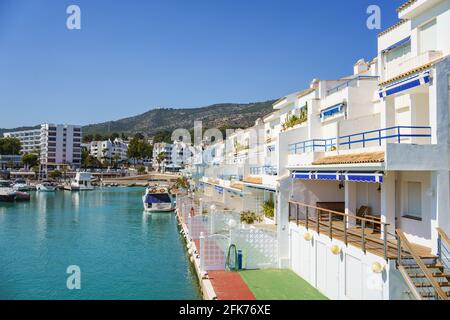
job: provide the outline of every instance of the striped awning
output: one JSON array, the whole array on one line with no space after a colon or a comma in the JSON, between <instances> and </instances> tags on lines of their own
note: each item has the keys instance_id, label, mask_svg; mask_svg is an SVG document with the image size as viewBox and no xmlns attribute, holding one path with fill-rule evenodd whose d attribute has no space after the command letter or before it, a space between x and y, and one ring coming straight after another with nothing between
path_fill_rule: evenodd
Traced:
<instances>
[{"instance_id":1,"label":"striped awning","mask_svg":"<svg viewBox=\"0 0 450 320\"><path fill-rule=\"evenodd\" d=\"M365 182L368 183L383 183L383 172L321 172L314 172L296 171L292 173L292 178L302 180L317 180L340 181Z\"/></svg>"},{"instance_id":2,"label":"striped awning","mask_svg":"<svg viewBox=\"0 0 450 320\"><path fill-rule=\"evenodd\" d=\"M321 120L322 120L333 115L342 111L345 105L344 103L340 103L325 109L321 111L320 116Z\"/></svg>"},{"instance_id":3,"label":"striped awning","mask_svg":"<svg viewBox=\"0 0 450 320\"><path fill-rule=\"evenodd\" d=\"M403 39L396 43L383 50L382 53L385 53L389 51L393 50L402 46L410 42L411 40L411 39L408 35L408 37Z\"/></svg>"},{"instance_id":4,"label":"striped awning","mask_svg":"<svg viewBox=\"0 0 450 320\"><path fill-rule=\"evenodd\" d=\"M386 97L406 90L425 84L430 83L430 69L425 71L400 80L380 89L379 94L380 98Z\"/></svg>"}]
</instances>

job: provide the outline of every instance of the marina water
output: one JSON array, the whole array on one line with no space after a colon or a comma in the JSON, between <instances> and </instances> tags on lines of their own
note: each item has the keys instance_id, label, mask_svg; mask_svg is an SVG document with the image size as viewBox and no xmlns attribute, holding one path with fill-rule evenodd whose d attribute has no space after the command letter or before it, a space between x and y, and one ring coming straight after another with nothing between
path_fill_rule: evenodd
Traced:
<instances>
[{"instance_id":1,"label":"marina water","mask_svg":"<svg viewBox=\"0 0 450 320\"><path fill-rule=\"evenodd\" d=\"M29 203L0 203L0 299L199 299L200 295L194 272L189 265L184 247L184 242L179 234L175 214L155 213L150 216L143 213L141 198L144 192L144 188L106 188L88 192L78 192L58 191L54 193L33 193ZM81 290L71 290L67 289L67 268L73 264L81 269Z\"/></svg>"}]
</instances>

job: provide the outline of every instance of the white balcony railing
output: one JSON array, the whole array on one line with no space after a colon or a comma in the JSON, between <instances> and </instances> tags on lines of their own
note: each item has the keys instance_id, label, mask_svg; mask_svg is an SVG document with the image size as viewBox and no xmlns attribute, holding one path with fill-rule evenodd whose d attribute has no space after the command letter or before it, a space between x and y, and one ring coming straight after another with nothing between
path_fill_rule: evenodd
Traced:
<instances>
[{"instance_id":1,"label":"white balcony railing","mask_svg":"<svg viewBox=\"0 0 450 320\"><path fill-rule=\"evenodd\" d=\"M421 66L425 65L433 61L442 57L442 52L438 51L428 51L416 56L407 58L403 60L399 61L394 61L386 65L385 78L384 80L388 80Z\"/></svg>"}]
</instances>

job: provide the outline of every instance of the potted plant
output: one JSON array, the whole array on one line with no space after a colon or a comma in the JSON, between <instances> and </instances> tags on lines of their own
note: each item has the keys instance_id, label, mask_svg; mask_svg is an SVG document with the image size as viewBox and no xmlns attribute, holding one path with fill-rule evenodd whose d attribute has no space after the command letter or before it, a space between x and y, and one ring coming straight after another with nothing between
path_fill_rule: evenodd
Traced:
<instances>
[{"instance_id":1,"label":"potted plant","mask_svg":"<svg viewBox=\"0 0 450 320\"><path fill-rule=\"evenodd\" d=\"M249 224L253 224L256 222L260 222L262 221L262 217L257 215L256 213L249 211L245 211L241 213L241 215L240 219L242 223Z\"/></svg>"}]
</instances>

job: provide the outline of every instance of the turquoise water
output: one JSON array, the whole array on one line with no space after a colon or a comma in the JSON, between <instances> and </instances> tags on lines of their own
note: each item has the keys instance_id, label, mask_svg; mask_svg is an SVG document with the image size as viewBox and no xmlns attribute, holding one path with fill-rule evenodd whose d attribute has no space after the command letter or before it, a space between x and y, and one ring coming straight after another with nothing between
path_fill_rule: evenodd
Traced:
<instances>
[{"instance_id":1,"label":"turquoise water","mask_svg":"<svg viewBox=\"0 0 450 320\"><path fill-rule=\"evenodd\" d=\"M110 188L88 192L73 193L66 191L59 191L55 193L32 193L31 202L10 204L0 202L0 299L199 299L200 297L195 276L186 256L182 239L178 232L175 214L157 213L150 216L143 213L141 198L144 188ZM79 266L81 273L81 290L68 290L66 283L69 276L66 272L69 265Z\"/></svg>"}]
</instances>

